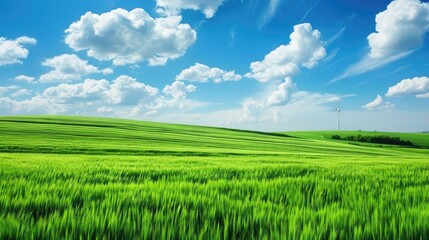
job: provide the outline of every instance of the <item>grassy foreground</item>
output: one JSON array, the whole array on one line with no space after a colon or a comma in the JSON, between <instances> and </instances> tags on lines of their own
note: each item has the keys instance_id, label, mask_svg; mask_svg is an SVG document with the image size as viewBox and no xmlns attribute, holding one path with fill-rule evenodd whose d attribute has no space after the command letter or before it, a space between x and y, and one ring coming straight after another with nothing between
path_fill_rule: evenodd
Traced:
<instances>
[{"instance_id":1,"label":"grassy foreground","mask_svg":"<svg viewBox=\"0 0 429 240\"><path fill-rule=\"evenodd\" d=\"M68 239L85 238L160 239L359 239L367 238L388 239L429 239L429 150L424 148L407 148L394 146L352 145L342 141L334 141L323 138L303 136L298 133L274 134L213 128L141 122L125 120L72 117L0 117L0 239ZM423 144L429 136L423 135Z\"/></svg>"}]
</instances>

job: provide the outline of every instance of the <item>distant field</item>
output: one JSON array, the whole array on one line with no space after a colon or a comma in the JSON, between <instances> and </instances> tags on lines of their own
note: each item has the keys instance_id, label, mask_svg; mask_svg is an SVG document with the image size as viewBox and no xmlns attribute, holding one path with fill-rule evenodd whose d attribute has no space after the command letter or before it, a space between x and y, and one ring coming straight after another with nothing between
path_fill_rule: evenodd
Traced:
<instances>
[{"instance_id":1,"label":"distant field","mask_svg":"<svg viewBox=\"0 0 429 240\"><path fill-rule=\"evenodd\" d=\"M429 135L387 133L416 143L417 148L369 144L357 145L344 141L334 141L329 138L339 132L307 132L269 133L112 119L49 116L31 117L0 117L0 239L74 239L85 238L164 239L360 239L368 238L387 239L429 239L429 148ZM371 134L371 132L340 132L345 135L358 134Z\"/></svg>"},{"instance_id":2,"label":"distant field","mask_svg":"<svg viewBox=\"0 0 429 240\"><path fill-rule=\"evenodd\" d=\"M287 134L291 136L308 139L331 140L333 135L338 135L342 137L362 135L363 136L381 136L398 137L402 140L411 141L415 146L420 147L429 147L429 133L399 133L389 132L367 131L308 131L306 132L286 132L282 134Z\"/></svg>"}]
</instances>

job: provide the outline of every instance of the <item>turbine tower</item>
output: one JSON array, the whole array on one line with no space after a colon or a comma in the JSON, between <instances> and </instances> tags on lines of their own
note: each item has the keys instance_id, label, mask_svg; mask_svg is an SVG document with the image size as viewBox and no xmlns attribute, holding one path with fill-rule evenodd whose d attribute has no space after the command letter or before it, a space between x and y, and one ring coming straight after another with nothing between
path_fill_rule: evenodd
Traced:
<instances>
[{"instance_id":1,"label":"turbine tower","mask_svg":"<svg viewBox=\"0 0 429 240\"><path fill-rule=\"evenodd\" d=\"M340 131L340 118L341 108L340 110L339 105L335 110L337 113L337 130Z\"/></svg>"}]
</instances>

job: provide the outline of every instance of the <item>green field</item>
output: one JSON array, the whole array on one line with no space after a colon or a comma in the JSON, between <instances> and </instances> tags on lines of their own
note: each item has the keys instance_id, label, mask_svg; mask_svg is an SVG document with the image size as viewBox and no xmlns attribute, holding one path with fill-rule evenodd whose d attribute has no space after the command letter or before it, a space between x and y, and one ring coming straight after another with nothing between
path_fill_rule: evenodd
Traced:
<instances>
[{"instance_id":1,"label":"green field","mask_svg":"<svg viewBox=\"0 0 429 240\"><path fill-rule=\"evenodd\" d=\"M346 141L335 141L329 138L335 132L307 132L269 133L113 119L45 116L41 117L0 117L0 239L101 239L105 238L122 239L429 239L429 134L389 134L414 143L415 147L406 147L370 144L352 144ZM363 134L356 131L341 134Z\"/></svg>"}]
</instances>

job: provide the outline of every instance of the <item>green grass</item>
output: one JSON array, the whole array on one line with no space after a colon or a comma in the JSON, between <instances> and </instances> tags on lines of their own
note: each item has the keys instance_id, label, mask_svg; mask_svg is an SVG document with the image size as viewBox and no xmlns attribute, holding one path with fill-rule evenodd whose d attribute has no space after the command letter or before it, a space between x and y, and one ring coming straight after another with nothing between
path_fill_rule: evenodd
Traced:
<instances>
[{"instance_id":1,"label":"green grass","mask_svg":"<svg viewBox=\"0 0 429 240\"><path fill-rule=\"evenodd\" d=\"M276 134L203 127L154 123L114 119L45 116L41 117L0 117L0 239L77 239L81 238L162 239L401 239L429 239L429 149L371 145L360 146L319 137L321 133L296 133ZM422 137L419 143L422 147L429 139Z\"/></svg>"}]
</instances>

